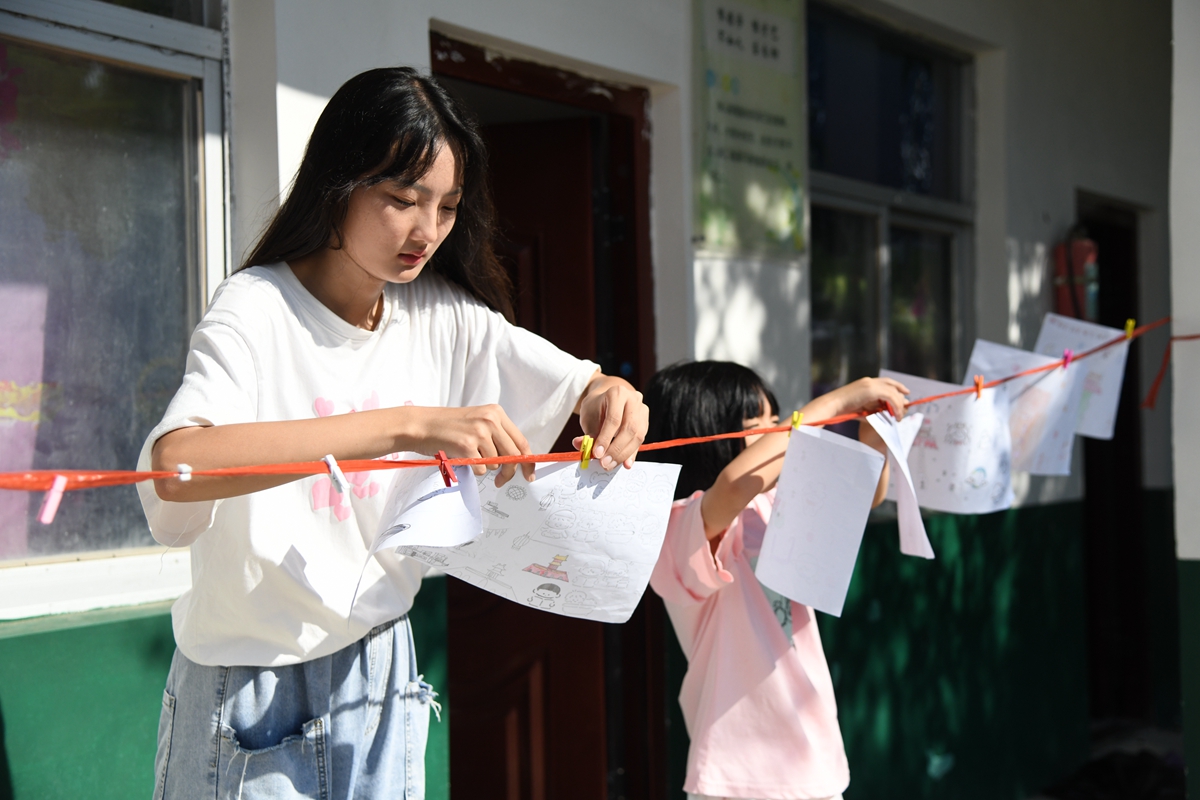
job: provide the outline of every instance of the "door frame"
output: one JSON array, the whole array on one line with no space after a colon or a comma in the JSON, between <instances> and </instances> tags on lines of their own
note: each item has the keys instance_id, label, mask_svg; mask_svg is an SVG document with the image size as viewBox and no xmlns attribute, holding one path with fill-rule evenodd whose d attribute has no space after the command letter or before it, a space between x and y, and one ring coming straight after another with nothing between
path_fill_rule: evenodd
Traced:
<instances>
[{"instance_id":1,"label":"door frame","mask_svg":"<svg viewBox=\"0 0 1200 800\"><path fill-rule=\"evenodd\" d=\"M641 386L654 372L656 367L650 200L650 129L647 118L649 91L644 88L619 85L587 77L567 70L513 57L498 56L494 51L430 30L431 69L435 77L441 75L597 112L629 118L633 122L634 212L633 225L636 281L634 298L638 363L632 382Z\"/></svg>"},{"instance_id":2,"label":"door frame","mask_svg":"<svg viewBox=\"0 0 1200 800\"><path fill-rule=\"evenodd\" d=\"M430 30L431 69L435 77L441 75L601 113L626 118L632 123L633 211L629 232L634 238L633 293L637 363L631 381L642 386L656 370L650 190L650 128L647 115L650 97L648 89L603 81L564 69L510 56ZM609 796L641 800L658 800L668 796L667 759L667 699L665 695L665 611L658 596L647 590L632 618L623 625L605 625L606 716Z\"/></svg>"}]
</instances>

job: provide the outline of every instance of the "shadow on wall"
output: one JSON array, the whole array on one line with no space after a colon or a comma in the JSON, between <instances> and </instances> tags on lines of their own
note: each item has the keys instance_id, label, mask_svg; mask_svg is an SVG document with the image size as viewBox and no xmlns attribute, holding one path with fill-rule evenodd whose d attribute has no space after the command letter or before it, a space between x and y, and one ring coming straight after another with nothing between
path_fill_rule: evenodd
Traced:
<instances>
[{"instance_id":1,"label":"shadow on wall","mask_svg":"<svg viewBox=\"0 0 1200 800\"><path fill-rule=\"evenodd\" d=\"M821 629L839 704L839 716L853 776L846 799L892 796L915 798L1008 798L1028 796L1074 769L1087 755L1088 731L1081 505L1070 503L1008 511L986 516L937 515L926 519L937 559L929 562L899 554L895 523L874 524L868 528L842 619L820 616Z\"/></svg>"},{"instance_id":2,"label":"shadow on wall","mask_svg":"<svg viewBox=\"0 0 1200 800\"><path fill-rule=\"evenodd\" d=\"M932 562L900 555L895 522L876 523L868 526L842 618L817 615L836 692L840 723L852 774L846 800L894 797L999 800L1030 796L1072 772L1088 755L1088 718L1082 554L1082 507L1078 502L1015 510L986 516L935 515L925 520L938 558ZM681 798L688 742L676 699L687 664L668 629L667 685L671 798Z\"/></svg>"},{"instance_id":3,"label":"shadow on wall","mask_svg":"<svg viewBox=\"0 0 1200 800\"><path fill-rule=\"evenodd\" d=\"M1042 242L1022 242L1013 237L1006 237L1006 250L1008 269L1008 308L1007 345L1031 349L1040 329L1045 314L1050 310L1050 280L1047 245Z\"/></svg>"},{"instance_id":4,"label":"shadow on wall","mask_svg":"<svg viewBox=\"0 0 1200 800\"><path fill-rule=\"evenodd\" d=\"M696 359L733 360L757 370L771 386L785 409L797 408L809 398L810 386L809 366L809 307L806 262L705 256L694 261L696 322L695 341Z\"/></svg>"}]
</instances>

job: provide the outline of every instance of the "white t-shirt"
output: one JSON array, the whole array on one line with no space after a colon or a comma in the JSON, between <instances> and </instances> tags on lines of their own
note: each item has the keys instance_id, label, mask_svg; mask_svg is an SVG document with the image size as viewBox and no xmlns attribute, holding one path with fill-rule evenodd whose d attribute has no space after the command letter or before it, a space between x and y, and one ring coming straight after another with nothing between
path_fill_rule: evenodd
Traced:
<instances>
[{"instance_id":1,"label":"white t-shirt","mask_svg":"<svg viewBox=\"0 0 1200 800\"><path fill-rule=\"evenodd\" d=\"M138 469L149 469L152 444L165 433L187 426L302 419L404 405L455 407L499 403L526 436L534 452L545 452L552 444L598 366L562 352L544 339L514 325L429 270L410 283L387 285L382 319L374 332L346 323L309 293L285 264L239 271L222 284L192 337L183 383L142 449ZM192 588L173 605L174 639L185 656L199 664L273 666L297 663L330 654L360 639L373 627L407 613L419 588L424 566L391 552L367 556L395 470L347 475L353 486L344 496L332 490L328 475L312 476L257 493L216 501L173 503L159 500L151 483L138 484L140 497L155 540L167 545L192 543ZM350 608L361 572L363 581Z\"/></svg>"}]
</instances>

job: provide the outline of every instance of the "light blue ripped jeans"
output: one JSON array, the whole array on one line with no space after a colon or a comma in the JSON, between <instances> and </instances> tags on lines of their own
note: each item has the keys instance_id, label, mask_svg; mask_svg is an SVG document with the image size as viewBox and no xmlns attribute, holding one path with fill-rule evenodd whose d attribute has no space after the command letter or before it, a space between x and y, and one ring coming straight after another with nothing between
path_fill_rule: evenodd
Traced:
<instances>
[{"instance_id":1,"label":"light blue ripped jeans","mask_svg":"<svg viewBox=\"0 0 1200 800\"><path fill-rule=\"evenodd\" d=\"M213 667L194 664L176 649L164 694L158 735L155 800L247 800L385 798L424 798L424 759L430 707L437 709L436 694L418 673L408 616L375 628L363 639L329 656L285 667Z\"/></svg>"}]
</instances>

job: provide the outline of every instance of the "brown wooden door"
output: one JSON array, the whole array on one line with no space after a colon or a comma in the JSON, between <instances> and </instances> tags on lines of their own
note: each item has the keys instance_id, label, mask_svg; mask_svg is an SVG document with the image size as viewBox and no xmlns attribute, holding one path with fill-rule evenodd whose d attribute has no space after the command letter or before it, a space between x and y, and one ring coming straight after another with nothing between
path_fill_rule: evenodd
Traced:
<instances>
[{"instance_id":1,"label":"brown wooden door","mask_svg":"<svg viewBox=\"0 0 1200 800\"><path fill-rule=\"evenodd\" d=\"M600 624L533 611L456 580L449 583L449 669L451 716L451 785L454 798L521 800L571 798L600 800L606 796L604 629ZM490 174L503 237L500 254L514 280L518 322L579 357L596 357L592 221L592 164L589 120L585 118L533 123L516 123L484 128L490 155Z\"/></svg>"},{"instance_id":2,"label":"brown wooden door","mask_svg":"<svg viewBox=\"0 0 1200 800\"><path fill-rule=\"evenodd\" d=\"M588 358L640 385L655 369L649 227L649 155L645 89L601 83L560 69L503 57L431 32L432 69L479 117L489 148L489 171L502 234L499 253L514 281L517 322L577 356ZM664 610L650 592L626 625L609 625L555 616L503 600L455 579L448 583L448 688L451 740L451 792L457 800L492 798L655 800L667 797L665 700L663 690ZM573 417L554 449L566 450L579 425Z\"/></svg>"}]
</instances>

